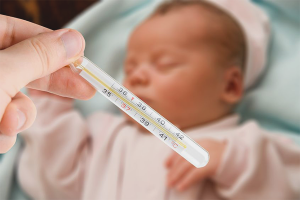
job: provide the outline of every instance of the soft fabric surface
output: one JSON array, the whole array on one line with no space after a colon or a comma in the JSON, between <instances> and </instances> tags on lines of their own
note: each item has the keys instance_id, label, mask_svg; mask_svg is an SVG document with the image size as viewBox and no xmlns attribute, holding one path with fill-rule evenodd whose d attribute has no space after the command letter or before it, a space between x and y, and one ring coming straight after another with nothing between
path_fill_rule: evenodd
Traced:
<instances>
[{"instance_id":1,"label":"soft fabric surface","mask_svg":"<svg viewBox=\"0 0 300 200\"><path fill-rule=\"evenodd\" d=\"M268 13L272 23L272 37L269 56L269 62L265 74L252 90L248 92L241 104L237 110L242 116L243 121L254 117L265 128L279 132L286 132L286 135L295 141L300 144L300 140L298 134L300 134L300 78L299 65L300 45L300 13L298 0L255 0L253 1ZM145 19L158 4L162 0L128 0L124 1L116 0L107 0L95 5L79 16L66 26L78 30L82 33L86 40L86 46L85 55L96 64L103 69L109 74L119 81L123 79L122 63L125 55L125 48L128 37L135 26ZM4 155L0 156L0 199L28 199L19 188L18 184L15 179L14 166L16 165L18 152L21 147L19 139L18 142L10 152ZM94 98L88 101L76 101L76 108L85 116L99 110L103 110L115 113L119 113L119 109L99 94L96 94Z\"/></svg>"},{"instance_id":2,"label":"soft fabric surface","mask_svg":"<svg viewBox=\"0 0 300 200\"><path fill-rule=\"evenodd\" d=\"M272 37L270 44L269 61L265 72L261 80L246 94L244 99L237 110L243 117L243 121L252 118L257 119L263 127L277 131L300 133L300 94L299 90L300 82L300 76L299 63L297 56L300 55L300 21L298 1L294 0L281 1L277 0L253 1L268 13L271 21ZM161 0L131 0L126 2L106 1L97 5L84 15L79 18L68 25L68 27L76 29L82 33L86 39L86 48L85 55L96 64L103 69L117 80L121 82L123 75L122 63L125 55L125 49L127 40L133 28L145 18ZM115 112L119 112L118 108L113 105L98 93L91 101L76 101L77 108L85 115L89 114L100 109Z\"/></svg>"},{"instance_id":3,"label":"soft fabric surface","mask_svg":"<svg viewBox=\"0 0 300 200\"><path fill-rule=\"evenodd\" d=\"M279 1L281 0L272 0L258 1L254 1L267 12L272 22L272 37L269 55L269 63L262 79L256 84L255 88L247 93L238 110L243 115L243 121L254 117L263 127L276 132L289 132L291 137L300 144L299 137L293 136L296 134L300 134L300 79L299 59L300 51L300 16L299 1L295 0Z\"/></svg>"}]
</instances>

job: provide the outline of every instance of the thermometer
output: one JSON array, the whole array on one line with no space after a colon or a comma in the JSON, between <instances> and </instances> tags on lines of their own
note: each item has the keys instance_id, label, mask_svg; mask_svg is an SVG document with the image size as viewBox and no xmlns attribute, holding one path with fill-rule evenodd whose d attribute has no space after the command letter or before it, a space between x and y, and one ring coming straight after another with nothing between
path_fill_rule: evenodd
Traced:
<instances>
[{"instance_id":1,"label":"thermometer","mask_svg":"<svg viewBox=\"0 0 300 200\"><path fill-rule=\"evenodd\" d=\"M81 57L80 59L70 64L71 69L85 79L100 93L122 110L158 138L183 157L197 168L205 166L209 160L209 153L179 129L162 116L149 106L127 89L85 57Z\"/></svg>"}]
</instances>

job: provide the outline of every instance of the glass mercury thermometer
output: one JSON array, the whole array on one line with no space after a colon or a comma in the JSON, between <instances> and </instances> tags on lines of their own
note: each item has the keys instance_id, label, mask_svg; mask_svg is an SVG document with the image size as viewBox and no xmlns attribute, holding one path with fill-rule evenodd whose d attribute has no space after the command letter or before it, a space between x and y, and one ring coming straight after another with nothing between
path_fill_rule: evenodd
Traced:
<instances>
[{"instance_id":1,"label":"glass mercury thermometer","mask_svg":"<svg viewBox=\"0 0 300 200\"><path fill-rule=\"evenodd\" d=\"M135 120L158 138L179 154L196 167L199 168L205 166L209 160L209 153L193 140L190 138L179 129L163 117L153 109L141 100L127 89L85 57L81 57L80 59L70 64L71 69L85 79L99 92L118 107Z\"/></svg>"}]
</instances>

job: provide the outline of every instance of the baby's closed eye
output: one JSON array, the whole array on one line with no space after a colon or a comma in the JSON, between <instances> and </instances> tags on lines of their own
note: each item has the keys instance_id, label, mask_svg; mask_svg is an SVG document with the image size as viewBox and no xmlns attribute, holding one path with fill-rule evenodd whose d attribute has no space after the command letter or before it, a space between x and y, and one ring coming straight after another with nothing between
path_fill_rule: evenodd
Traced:
<instances>
[{"instance_id":1,"label":"baby's closed eye","mask_svg":"<svg viewBox=\"0 0 300 200\"><path fill-rule=\"evenodd\" d=\"M170 56L165 56L161 57L155 61L155 66L162 70L165 69L173 68L174 67L179 66L182 62L177 58Z\"/></svg>"},{"instance_id":2,"label":"baby's closed eye","mask_svg":"<svg viewBox=\"0 0 300 200\"><path fill-rule=\"evenodd\" d=\"M174 58L167 56L165 56L163 57L159 59L158 59L157 63L158 65L167 66L172 65L176 63L176 60Z\"/></svg>"}]
</instances>

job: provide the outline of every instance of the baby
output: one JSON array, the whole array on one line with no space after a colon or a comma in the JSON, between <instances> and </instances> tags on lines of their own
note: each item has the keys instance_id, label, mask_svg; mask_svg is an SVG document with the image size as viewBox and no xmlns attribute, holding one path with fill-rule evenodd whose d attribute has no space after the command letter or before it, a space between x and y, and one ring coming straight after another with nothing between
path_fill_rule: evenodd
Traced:
<instances>
[{"instance_id":1,"label":"baby","mask_svg":"<svg viewBox=\"0 0 300 200\"><path fill-rule=\"evenodd\" d=\"M22 188L34 199L100 199L107 200L122 199L127 200L192 199L295 199L299 196L300 164L300 150L290 142L260 129L253 121L238 126L239 117L233 113L233 109L243 96L243 89L253 83L263 64L264 50L267 44L259 42L262 37L265 41L267 36L259 17L260 12L247 1L240 0L232 1L174 1L162 4L151 16L135 29L128 42L127 54L124 65L125 73L124 85L146 103L196 141L210 153L210 160L206 167L197 169L147 131L128 117L116 116L102 112L94 114L85 121L72 106L73 100L35 91L30 92L38 110L38 116L33 127L22 133L26 145L19 161L19 178ZM230 8L235 13L246 14L238 19L230 12ZM254 23L242 24L248 19L254 18ZM247 32L251 26L258 32ZM232 7L225 6L229 2Z\"/></svg>"}]
</instances>

